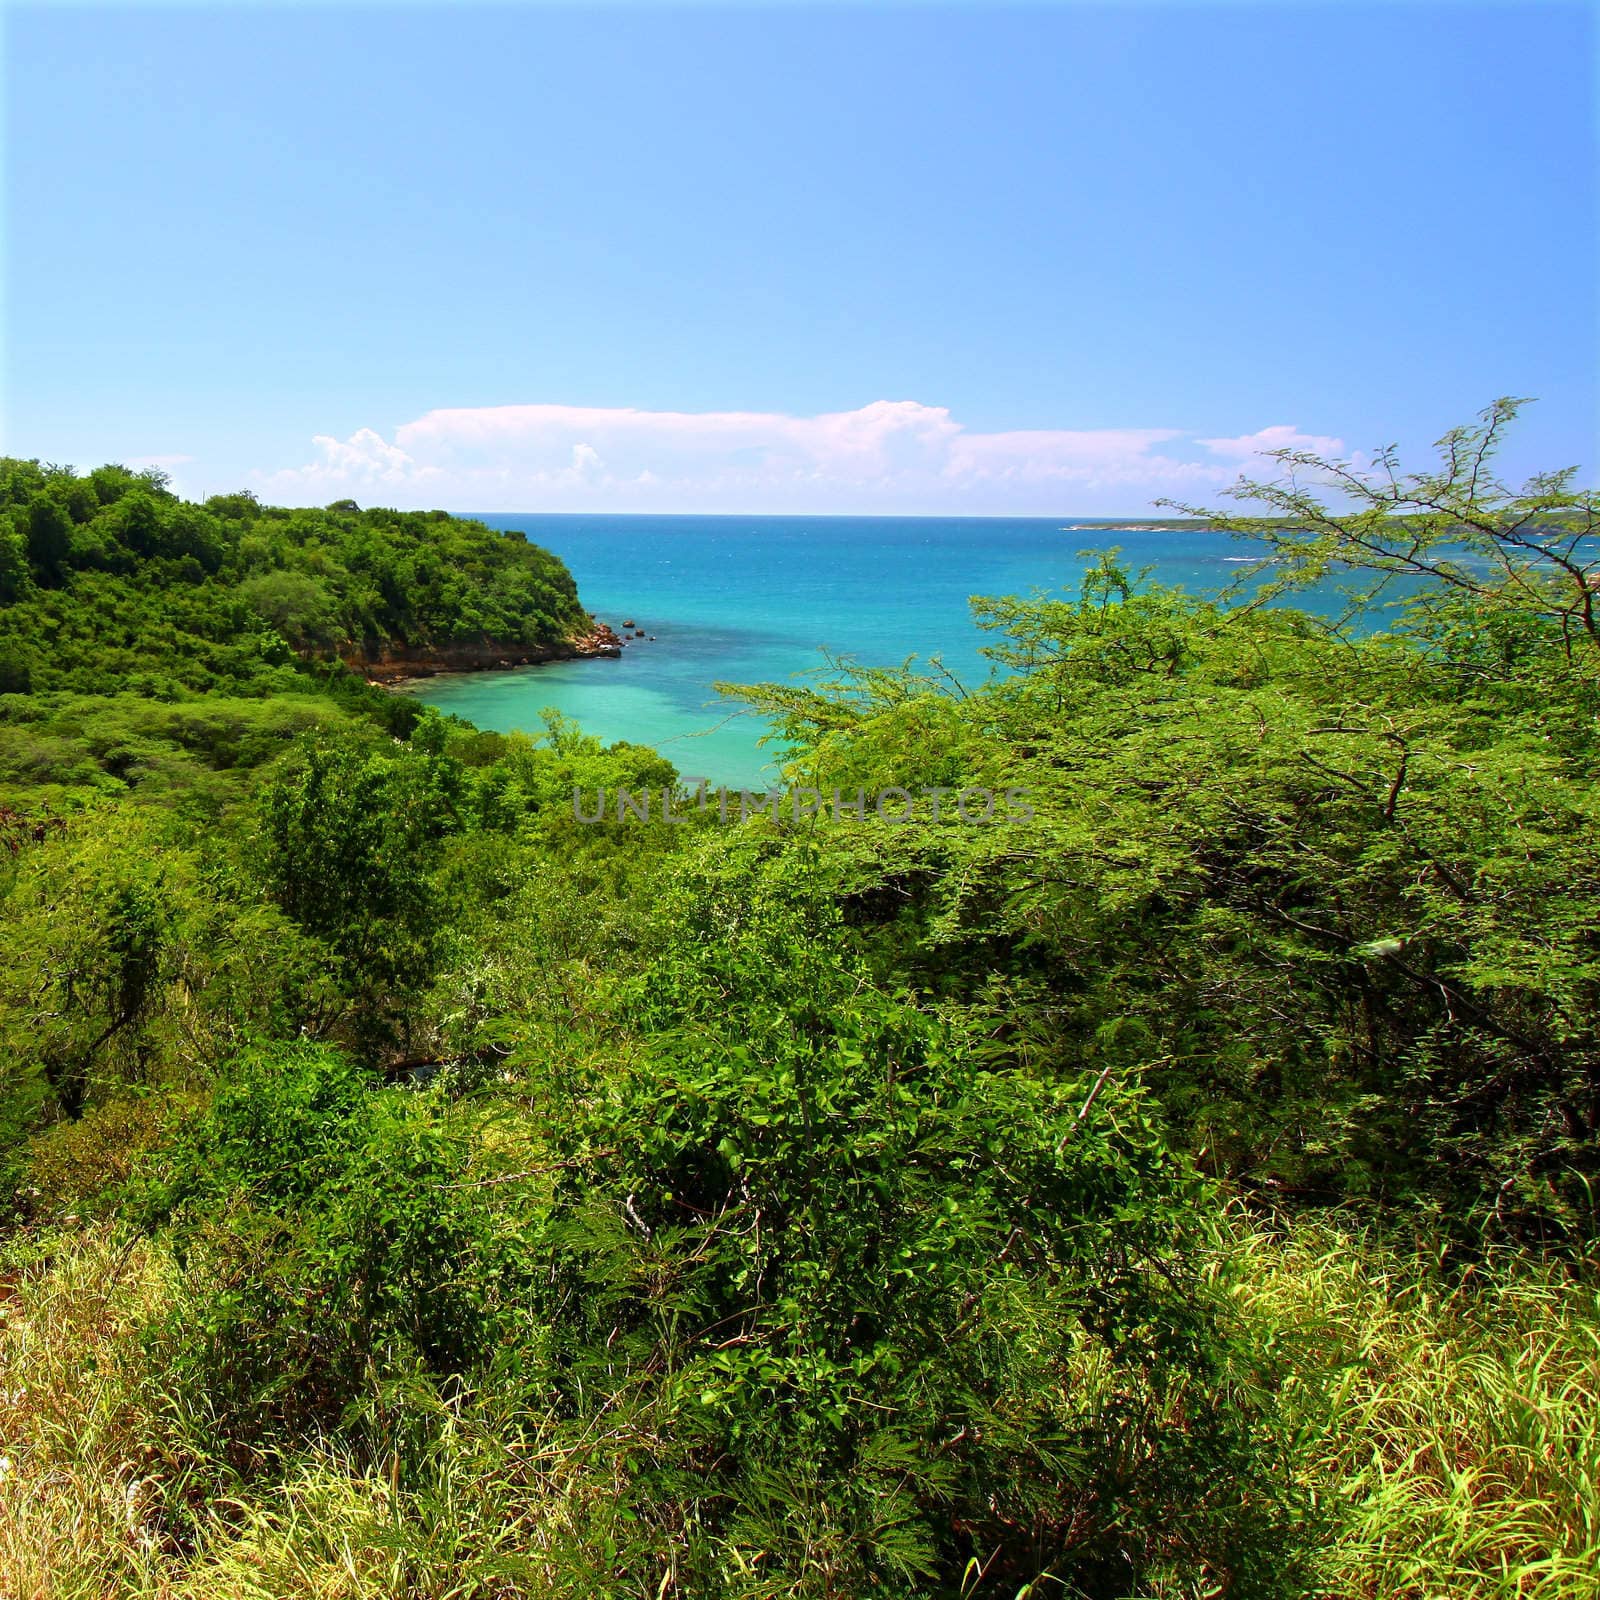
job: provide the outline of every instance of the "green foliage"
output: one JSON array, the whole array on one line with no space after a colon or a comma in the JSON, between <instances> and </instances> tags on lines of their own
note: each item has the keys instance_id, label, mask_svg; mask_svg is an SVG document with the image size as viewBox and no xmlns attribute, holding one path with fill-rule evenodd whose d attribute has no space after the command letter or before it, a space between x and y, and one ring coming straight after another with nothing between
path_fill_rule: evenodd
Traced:
<instances>
[{"instance_id":1,"label":"green foliage","mask_svg":"<svg viewBox=\"0 0 1600 1600\"><path fill-rule=\"evenodd\" d=\"M1276 1475L1267 1372L1230 1316L1203 1226L1204 1204L1136 1085L1019 1070L992 1038L873 989L838 951L842 924L756 865L709 895L680 879L664 948L636 986L649 1045L550 1101L556 1170L548 1306L567 1404L587 1427L615 1415L630 1442L613 1450L641 1519L683 1541L681 1578L699 1594L1017 1593L1019 1585L1059 1583L1083 1594L1123 1594L1127 1583L1221 1584L1238 1595L1284 1592L1299 1559L1296 1508ZM653 1580L648 1547L627 1575L640 1590Z\"/></svg>"},{"instance_id":2,"label":"green foliage","mask_svg":"<svg viewBox=\"0 0 1600 1600\"><path fill-rule=\"evenodd\" d=\"M80 814L57 828L45 817L14 832L17 853L0 852L0 905L7 959L0 976L0 1030L8 1044L0 1063L0 1118L6 1126L5 1173L11 1188L21 1181L29 1133L121 1096L133 1085L179 1094L205 1075L208 1065L250 1034L313 1027L330 998L314 947L272 907L262 904L241 872L195 848L182 826L169 832L162 817L107 809Z\"/></svg>"},{"instance_id":3,"label":"green foliage","mask_svg":"<svg viewBox=\"0 0 1600 1600\"><path fill-rule=\"evenodd\" d=\"M1270 1321L1298 1370L1286 1401L1302 1440L1299 1469L1342 1513L1320 1566L1325 1593L1415 1600L1444 1596L1584 1600L1594 1592L1600 1556L1600 1287L1594 1273L1507 1252L1459 1272L1427 1241L1406 1246L1326 1223L1303 1223L1287 1233L1251 1226L1237 1223L1243 1299L1253 1315Z\"/></svg>"},{"instance_id":4,"label":"green foliage","mask_svg":"<svg viewBox=\"0 0 1600 1600\"><path fill-rule=\"evenodd\" d=\"M357 1035L367 1043L390 1039L405 1015L404 1000L428 979L438 958L442 921L429 874L439 860L441 840L460 826L461 766L405 748L387 753L321 742L309 745L265 791L261 804L264 875L276 902L289 917L328 950L342 989L353 998Z\"/></svg>"},{"instance_id":5,"label":"green foliage","mask_svg":"<svg viewBox=\"0 0 1600 1600\"><path fill-rule=\"evenodd\" d=\"M1243 479L1229 492L1234 499L1266 508L1253 516L1224 516L1181 506L1222 530L1254 538L1266 546L1265 563L1281 569L1262 592L1264 597L1301 589L1341 569L1365 575L1362 602L1368 604L1398 580L1411 580L1408 628L1459 669L1499 675L1526 661L1547 672L1559 661L1591 677L1600 661L1600 507L1595 492L1575 488L1576 468L1540 473L1515 490L1494 475L1494 457L1525 401L1502 397L1481 414L1475 425L1454 429L1438 442L1439 465L1421 473L1403 472L1393 446L1379 450L1369 467L1290 448L1267 453L1283 470L1272 482ZM1330 508L1325 499L1330 489L1348 509Z\"/></svg>"},{"instance_id":6,"label":"green foliage","mask_svg":"<svg viewBox=\"0 0 1600 1600\"><path fill-rule=\"evenodd\" d=\"M252 609L288 640L300 646L324 646L328 644L334 619L334 603L325 586L314 577L296 571L274 571L254 575L240 583L239 592Z\"/></svg>"},{"instance_id":7,"label":"green foliage","mask_svg":"<svg viewBox=\"0 0 1600 1600\"><path fill-rule=\"evenodd\" d=\"M412 1361L441 1376L462 1371L494 1344L498 1331L499 1248L481 1195L462 1181L470 1149L463 1132L417 1095L382 1089L365 1070L327 1050L301 1046L245 1054L216 1090L207 1116L190 1127L158 1178L146 1180L139 1203L146 1216L168 1218L188 1287L170 1329L180 1356L240 1444L276 1429L335 1424L379 1372L405 1370Z\"/></svg>"},{"instance_id":8,"label":"green foliage","mask_svg":"<svg viewBox=\"0 0 1600 1600\"><path fill-rule=\"evenodd\" d=\"M38 695L0 699L0 790L35 804L46 798L65 809L131 795L142 803L212 820L246 797L260 767L280 756L299 737L315 729L335 730L350 720L330 698L306 692L262 700L215 695L163 702L128 693L114 696Z\"/></svg>"},{"instance_id":9,"label":"green foliage","mask_svg":"<svg viewBox=\"0 0 1600 1600\"><path fill-rule=\"evenodd\" d=\"M1130 582L1109 562L1076 601L1010 599L978 604L1007 674L967 695L905 673L889 684L853 676L822 698L772 685L750 692L756 704L783 717L801 782L1018 785L1031 791L1034 819L1004 827L891 830L871 821L842 833L833 874L860 907L890 894L872 940L882 969L959 993L985 981L1021 985L1042 1047L1115 1024L1137 1029L1155 1088L1194 1148L1218 1173L1314 1201L1344 1198L1444 1209L1469 1231L1525 1232L1573 1243L1593 1235L1600 1087L1595 950L1600 924L1594 681L1571 671L1560 638L1524 650L1516 667L1463 683L1456 664L1402 636L1353 638L1290 612L1224 608ZM958 730L934 744L921 731L938 721Z\"/></svg>"},{"instance_id":10,"label":"green foliage","mask_svg":"<svg viewBox=\"0 0 1600 1600\"><path fill-rule=\"evenodd\" d=\"M20 597L31 584L27 541L12 523L0 523L0 605L8 605Z\"/></svg>"},{"instance_id":11,"label":"green foliage","mask_svg":"<svg viewBox=\"0 0 1600 1600\"><path fill-rule=\"evenodd\" d=\"M1513 495L1488 471L1506 404L1419 477L1285 456L1298 481L1244 486L1271 514L1241 529L1270 542L1269 596L1333 569L1410 586L1386 635L1158 587L1104 555L1077 593L978 601L997 673L974 688L940 671L839 669L831 683L747 690L780 724L797 784L921 790L913 826L849 817L580 826L571 792L672 785L658 752L596 741L552 714L540 739L482 732L367 684L333 658L373 642L553 638L582 620L555 558L442 514L273 510L242 494L185 506L157 474L0 461L0 1170L13 1218L0 1260L0 1592L825 1598L1340 1596L1588 1600L1595 1558L1595 1194L1600 1171L1600 886L1592 500L1556 473ZM950 790L1014 791L993 822L962 820ZM1306 492L1311 479L1343 486L1345 510Z\"/></svg>"},{"instance_id":12,"label":"green foliage","mask_svg":"<svg viewBox=\"0 0 1600 1600\"><path fill-rule=\"evenodd\" d=\"M0 640L0 695L23 695L31 691L35 656L32 649L22 641L11 639Z\"/></svg>"},{"instance_id":13,"label":"green foliage","mask_svg":"<svg viewBox=\"0 0 1600 1600\"><path fill-rule=\"evenodd\" d=\"M28 558L44 581L58 581L67 564L72 547L72 520L68 512L54 496L42 495L28 504L19 520L24 531Z\"/></svg>"},{"instance_id":14,"label":"green foliage","mask_svg":"<svg viewBox=\"0 0 1600 1600\"><path fill-rule=\"evenodd\" d=\"M26 1213L36 1217L57 1218L96 1212L115 1204L140 1159L163 1144L175 1113L187 1106L184 1099L157 1095L123 1095L91 1106L81 1118L60 1120L33 1138L28 1148L25 1169L19 1189Z\"/></svg>"},{"instance_id":15,"label":"green foliage","mask_svg":"<svg viewBox=\"0 0 1600 1600\"><path fill-rule=\"evenodd\" d=\"M201 506L179 500L160 475L107 466L81 478L68 469L0 458L0 629L30 653L0 658L0 694L27 688L102 693L115 689L163 698L218 689L261 696L295 688L295 664L283 641L308 655L355 660L387 643L427 648L464 640L530 645L557 644L589 626L570 575L559 559L523 538L434 512L361 511L347 501L322 512L263 507L250 495L219 496Z\"/></svg>"}]
</instances>

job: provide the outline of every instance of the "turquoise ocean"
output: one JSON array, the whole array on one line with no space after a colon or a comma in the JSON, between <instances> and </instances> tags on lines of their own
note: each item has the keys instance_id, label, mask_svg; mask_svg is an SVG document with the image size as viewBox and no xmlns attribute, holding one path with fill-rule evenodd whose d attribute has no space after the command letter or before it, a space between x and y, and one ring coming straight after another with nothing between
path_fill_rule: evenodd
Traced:
<instances>
[{"instance_id":1,"label":"turquoise ocean","mask_svg":"<svg viewBox=\"0 0 1600 1600\"><path fill-rule=\"evenodd\" d=\"M479 516L493 527L519 530L567 561L587 609L620 631L628 620L651 636L629 644L621 657L432 678L411 686L420 699L491 730L539 732L544 708L557 710L603 741L627 740L656 746L686 775L730 786L760 786L774 779L777 745L759 746L767 724L716 695L715 682L802 681L827 669L825 652L879 667L937 655L964 683L980 682L991 668L979 652L987 636L973 624L968 600L975 595L1077 592L1086 550L1120 547L1126 564L1195 593L1215 594L1239 575L1251 549L1226 535L1193 529L1130 526L1072 517L1009 519L504 514Z\"/></svg>"}]
</instances>

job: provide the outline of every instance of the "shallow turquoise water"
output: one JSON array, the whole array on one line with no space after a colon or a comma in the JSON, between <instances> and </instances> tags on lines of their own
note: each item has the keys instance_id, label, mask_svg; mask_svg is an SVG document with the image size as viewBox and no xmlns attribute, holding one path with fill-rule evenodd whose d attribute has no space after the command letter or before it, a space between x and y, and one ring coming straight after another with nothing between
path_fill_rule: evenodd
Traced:
<instances>
[{"instance_id":1,"label":"shallow turquoise water","mask_svg":"<svg viewBox=\"0 0 1600 1600\"><path fill-rule=\"evenodd\" d=\"M630 643L620 660L582 661L430 679L415 687L420 698L489 729L539 732L543 707L558 710L607 742L622 739L656 745L685 773L723 784L756 786L774 777L775 746L757 746L766 724L716 696L714 682L784 681L825 668L824 650L879 666L937 654L964 681L981 681L989 667L978 652L986 638L971 622L969 597L1044 590L1077 593L1084 549L1120 546L1128 563L1195 592L1216 592L1238 573L1247 548L1223 535L1192 530L1135 531L1064 517L1040 519L813 518L565 515L483 515L493 527L520 529L569 563L584 603L596 616L618 628L629 618L655 638Z\"/></svg>"}]
</instances>

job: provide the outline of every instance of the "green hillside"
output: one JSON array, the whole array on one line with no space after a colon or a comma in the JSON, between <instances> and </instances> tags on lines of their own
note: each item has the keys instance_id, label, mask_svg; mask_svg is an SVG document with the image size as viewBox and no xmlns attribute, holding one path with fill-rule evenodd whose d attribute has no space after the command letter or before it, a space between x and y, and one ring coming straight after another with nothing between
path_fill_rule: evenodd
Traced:
<instances>
[{"instance_id":1,"label":"green hillside","mask_svg":"<svg viewBox=\"0 0 1600 1600\"><path fill-rule=\"evenodd\" d=\"M362 511L351 501L312 511L267 507L248 494L219 496L197 505L174 496L161 473L107 466L80 476L71 470L9 459L0 462L0 692L67 690L104 693L125 688L157 697L187 689L268 695L283 688L290 652L326 655L390 642L426 646L487 637L509 644L549 644L567 640L590 624L563 562L523 538L439 512Z\"/></svg>"}]
</instances>

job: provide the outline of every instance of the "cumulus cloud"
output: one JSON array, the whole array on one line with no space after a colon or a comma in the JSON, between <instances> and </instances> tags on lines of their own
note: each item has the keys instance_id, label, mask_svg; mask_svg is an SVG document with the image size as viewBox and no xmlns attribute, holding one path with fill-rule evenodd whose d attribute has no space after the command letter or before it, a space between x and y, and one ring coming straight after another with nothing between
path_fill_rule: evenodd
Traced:
<instances>
[{"instance_id":1,"label":"cumulus cloud","mask_svg":"<svg viewBox=\"0 0 1600 1600\"><path fill-rule=\"evenodd\" d=\"M272 498L310 504L361 493L384 503L484 511L589 510L792 512L1056 513L1141 512L1160 494L1202 494L1228 483L1253 452L1289 444L1315 449L1339 444L1277 425L1238 439L1195 440L1175 428L985 431L966 428L946 408L884 399L850 411L803 416L761 412L681 412L536 404L434 410L396 429L392 442L367 427L342 440L323 434L313 439L314 459L302 466L254 474L255 485Z\"/></svg>"},{"instance_id":2,"label":"cumulus cloud","mask_svg":"<svg viewBox=\"0 0 1600 1600\"><path fill-rule=\"evenodd\" d=\"M1300 433L1293 425L1274 425L1237 438L1203 439L1196 441L1213 453L1227 459L1247 463L1253 457L1279 450L1305 451L1325 457L1338 456L1344 443L1338 438Z\"/></svg>"},{"instance_id":3,"label":"cumulus cloud","mask_svg":"<svg viewBox=\"0 0 1600 1600\"><path fill-rule=\"evenodd\" d=\"M437 470L415 460L403 449L386 441L375 430L362 428L344 442L330 435L315 435L311 441L318 459L294 472L278 475L291 479L322 482L334 487L390 485L400 487L418 484L438 475Z\"/></svg>"}]
</instances>

